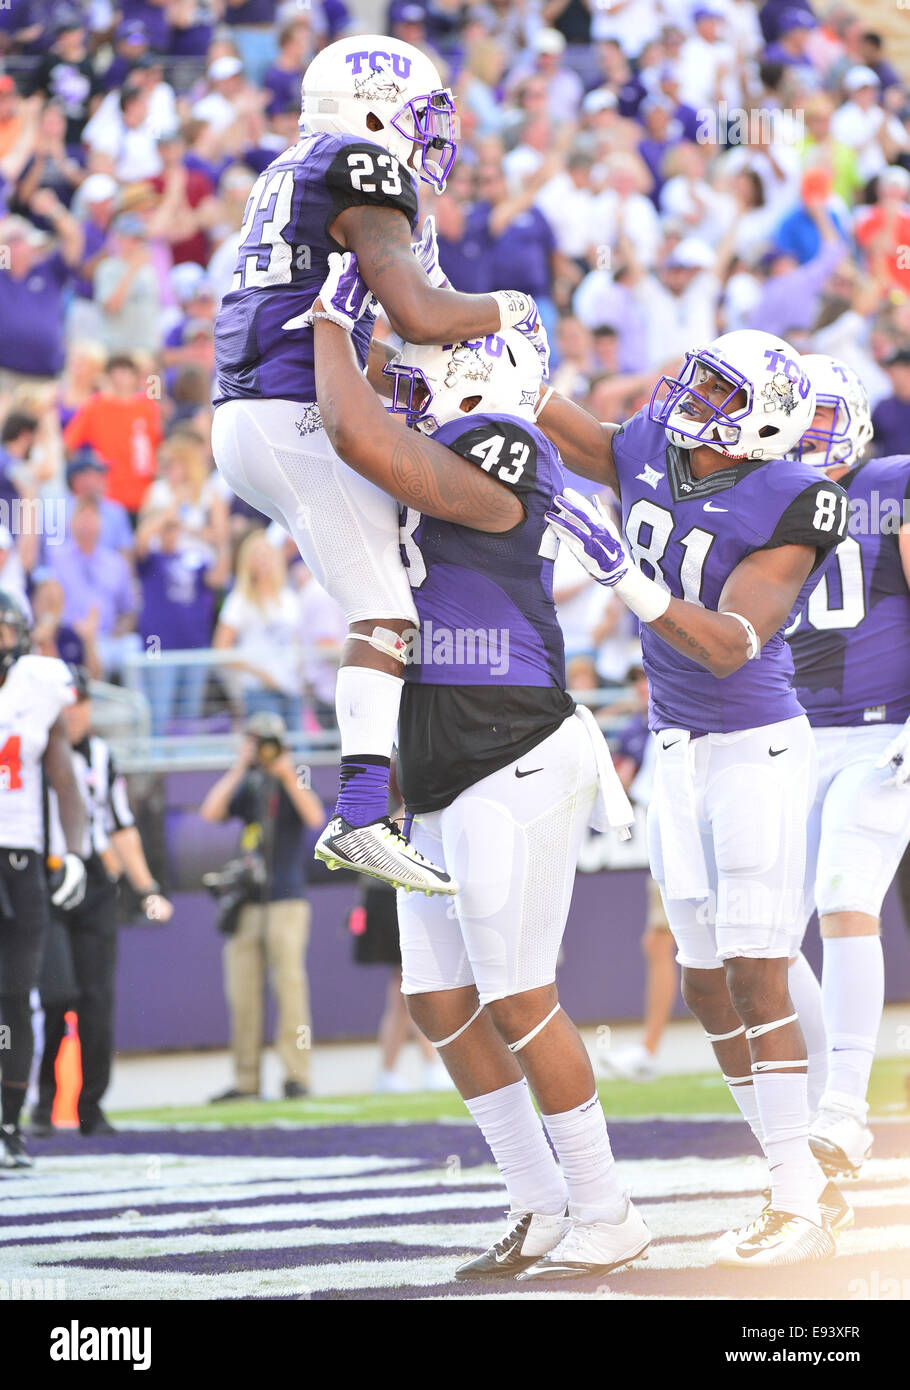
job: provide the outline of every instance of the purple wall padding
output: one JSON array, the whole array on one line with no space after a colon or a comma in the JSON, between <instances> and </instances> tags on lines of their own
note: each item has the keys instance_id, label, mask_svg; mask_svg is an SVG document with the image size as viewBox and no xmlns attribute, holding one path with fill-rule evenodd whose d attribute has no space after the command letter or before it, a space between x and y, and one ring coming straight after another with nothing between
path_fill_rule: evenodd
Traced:
<instances>
[{"instance_id":1,"label":"purple wall padding","mask_svg":"<svg viewBox=\"0 0 910 1390\"><path fill-rule=\"evenodd\" d=\"M221 939L215 927L213 903L205 893L177 894L175 918L166 927L134 926L121 931L116 1030L117 1050L127 1051L222 1046L228 1042L228 1025L221 978ZM640 870L578 875L559 976L561 998L570 1015L580 1024L640 1018L644 973L639 938L645 907L645 874ZM312 889L313 921L308 961L316 1041L373 1037L382 1011L386 969L356 966L351 959L351 941L343 923L355 896L354 884L346 883ZM883 923L888 1000L910 1000L910 938L904 930L895 890L886 899ZM821 962L816 928L808 934L807 954L816 970ZM677 1014L685 1017L685 1008L679 1000Z\"/></svg>"}]
</instances>

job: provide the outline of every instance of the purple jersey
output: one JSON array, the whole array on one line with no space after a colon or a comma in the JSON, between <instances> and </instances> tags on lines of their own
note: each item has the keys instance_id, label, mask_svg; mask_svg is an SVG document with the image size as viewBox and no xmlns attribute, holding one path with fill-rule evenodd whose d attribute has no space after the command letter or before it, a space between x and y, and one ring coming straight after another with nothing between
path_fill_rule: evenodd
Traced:
<instances>
[{"instance_id":1,"label":"purple jersey","mask_svg":"<svg viewBox=\"0 0 910 1390\"><path fill-rule=\"evenodd\" d=\"M507 533L488 534L403 509L400 529L402 557L408 571L420 623L405 676L400 718L399 783L407 806L416 814L441 809L464 789L525 754L558 728L575 707L565 690L564 646L552 596L553 561L547 555L545 514L564 479L556 450L533 423L513 416L470 415L444 424L433 437L518 493L526 517Z\"/></svg>"},{"instance_id":2,"label":"purple jersey","mask_svg":"<svg viewBox=\"0 0 910 1390\"><path fill-rule=\"evenodd\" d=\"M404 673L406 681L440 685L509 685L565 687L564 645L553 602L553 561L538 554L546 526L545 513L564 479L557 450L532 423L511 416L471 415L444 424L432 437L507 484L520 496L527 518L507 534L492 535L425 516L413 509L403 509L400 530L402 551L420 621L420 643Z\"/></svg>"},{"instance_id":3,"label":"purple jersey","mask_svg":"<svg viewBox=\"0 0 910 1390\"><path fill-rule=\"evenodd\" d=\"M910 456L875 459L850 471L840 481L849 496L848 532L821 569L819 582L787 632L796 668L795 681L799 697L813 726L822 727L904 722L910 715L910 595L899 552L899 529L910 507Z\"/></svg>"},{"instance_id":4,"label":"purple jersey","mask_svg":"<svg viewBox=\"0 0 910 1390\"><path fill-rule=\"evenodd\" d=\"M688 452L669 444L663 427L639 412L613 436L613 451L621 497L624 530L631 555L643 573L666 587L673 596L715 610L725 583L738 564L754 551L792 544L815 547L818 564L846 532L847 500L843 491L806 464L789 460L745 461L700 479L691 472ZM698 733L733 731L758 727L803 713L792 684L793 660L781 629L763 645L760 657L722 679L677 651L643 623L642 652L650 688L650 728L679 727ZM817 567L804 586L797 603L818 583Z\"/></svg>"},{"instance_id":5,"label":"purple jersey","mask_svg":"<svg viewBox=\"0 0 910 1390\"><path fill-rule=\"evenodd\" d=\"M246 207L232 287L223 299L214 330L217 370L215 400L273 398L304 402L316 401L313 361L313 332L308 326L286 330L283 324L307 310L316 298L328 272L328 255L344 250L330 235L329 228L342 210L357 205L387 206L402 210L413 230L417 214L417 195L410 173L387 151L367 141L343 135L309 134L271 162L256 181ZM368 310L354 328L353 339L360 365L365 365L375 317Z\"/></svg>"}]
</instances>

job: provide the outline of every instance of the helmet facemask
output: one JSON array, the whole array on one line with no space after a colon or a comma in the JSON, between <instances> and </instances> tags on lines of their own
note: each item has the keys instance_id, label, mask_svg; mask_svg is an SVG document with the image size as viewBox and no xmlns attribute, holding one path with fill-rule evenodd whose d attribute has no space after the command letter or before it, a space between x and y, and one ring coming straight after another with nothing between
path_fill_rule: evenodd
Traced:
<instances>
[{"instance_id":1,"label":"helmet facemask","mask_svg":"<svg viewBox=\"0 0 910 1390\"><path fill-rule=\"evenodd\" d=\"M404 139L418 146L420 150L420 158L415 171L422 181L430 184L438 193L442 192L455 161L457 150L458 120L451 92L447 89L439 89L408 101L391 120L390 124Z\"/></svg>"},{"instance_id":2,"label":"helmet facemask","mask_svg":"<svg viewBox=\"0 0 910 1390\"><path fill-rule=\"evenodd\" d=\"M831 424L826 427L813 421L794 451L794 456L804 462L822 470L839 465L849 465L854 455L854 442L852 436L854 422L847 400L840 396L818 395L816 399L816 410L825 409L832 411Z\"/></svg>"},{"instance_id":3,"label":"helmet facemask","mask_svg":"<svg viewBox=\"0 0 910 1390\"><path fill-rule=\"evenodd\" d=\"M752 387L748 380L728 363L716 363L709 355L687 354L685 365L678 378L662 376L654 388L649 404L649 418L665 426L670 442L687 450L702 446L710 447L730 458L742 458L746 455L737 449L742 434L740 421L749 416L752 405ZM711 399L704 388L712 381L720 381L727 389L721 400Z\"/></svg>"}]
</instances>

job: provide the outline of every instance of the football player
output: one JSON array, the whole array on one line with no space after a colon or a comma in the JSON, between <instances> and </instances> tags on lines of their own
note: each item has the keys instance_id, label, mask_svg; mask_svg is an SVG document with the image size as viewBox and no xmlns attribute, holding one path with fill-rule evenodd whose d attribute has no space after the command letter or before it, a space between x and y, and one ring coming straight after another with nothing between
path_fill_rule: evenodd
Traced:
<instances>
[{"instance_id":1,"label":"football player","mask_svg":"<svg viewBox=\"0 0 910 1390\"><path fill-rule=\"evenodd\" d=\"M84 830L84 809L74 773L63 710L76 699L71 672L61 660L29 654L29 625L24 610L12 596L0 592L0 902L0 1017L5 1033L0 1090L0 1167L29 1168L32 1162L18 1127L34 1051L30 994L37 981L45 932L49 921L49 901L64 909L77 905L85 892L86 872L79 854ZM66 846L61 878L50 900L45 860L44 775L57 795Z\"/></svg>"},{"instance_id":2,"label":"football player","mask_svg":"<svg viewBox=\"0 0 910 1390\"><path fill-rule=\"evenodd\" d=\"M400 554L395 503L345 466L329 444L315 399L313 332L306 315L326 275L328 254L348 248L357 253L362 276L382 305L394 330L411 343L444 343L479 337L537 317L533 299L516 291L470 296L451 291L437 266L432 283L422 265L434 239L430 227L413 255L410 240L418 209L417 180L441 193L456 155L454 103L428 56L395 38L359 34L328 46L315 57L302 78L301 139L263 171L248 200L231 290L224 298L215 325L217 374L213 436L214 459L233 491L289 530L314 576L344 609L349 629L337 681L336 708L341 740L341 787L336 812L316 846L317 856L398 884L438 894L454 892L455 882L405 841L387 817L389 763L398 714L406 649L401 633L414 625L416 615ZM358 363L365 366L375 314L369 307L353 330Z\"/></svg>"},{"instance_id":3,"label":"football player","mask_svg":"<svg viewBox=\"0 0 910 1390\"><path fill-rule=\"evenodd\" d=\"M807 1032L812 1027L819 1042L810 1052L809 1085L819 1110L810 1128L810 1146L828 1172L857 1172L871 1148L866 1095L884 1001L884 969L880 933L881 903L910 838L910 542L910 456L863 459L873 433L866 391L853 369L833 358L814 354L802 360L816 387L816 414L797 451L800 458L843 486L850 500L849 532L827 559L819 582L788 631L798 696L814 729L819 761L818 787L809 820L806 919L816 905L823 944L822 989L802 957L791 971L791 990Z\"/></svg>"},{"instance_id":4,"label":"football player","mask_svg":"<svg viewBox=\"0 0 910 1390\"><path fill-rule=\"evenodd\" d=\"M400 716L398 776L417 848L444 866L461 886L453 902L398 893L404 994L415 1022L434 1044L494 1154L510 1195L509 1229L500 1242L456 1270L456 1278L552 1279L605 1273L643 1254L651 1236L619 1181L587 1051L559 1001L554 976L582 837L593 816L599 828L627 826L634 817L590 711L577 711L565 688L564 649L552 594L552 552L545 515L563 478L558 455L533 422L542 369L533 345L513 331L443 348L408 348L390 365L393 419L358 370L347 306L357 305L356 266L335 267L317 305L315 329L317 397L328 434L342 458L402 503L401 542L417 610Z\"/></svg>"},{"instance_id":5,"label":"football player","mask_svg":"<svg viewBox=\"0 0 910 1390\"><path fill-rule=\"evenodd\" d=\"M599 423L564 399L544 396L538 419L570 467L613 487L621 501L623 534L578 496L558 500L550 523L595 578L612 587L641 620L643 657L651 692L651 725L658 735L655 793L649 813L649 857L678 947L685 1001L706 1030L737 1105L762 1144L771 1168L771 1199L761 1216L720 1253L721 1261L755 1267L826 1258L836 1249L828 1228L847 1205L828 1185L809 1149L805 1044L788 990L788 955L801 908L808 812L816 784L813 733L792 688L792 660L782 632L804 586L814 586L821 561L846 532L846 496L804 463L785 458L812 422L814 387L794 348L773 335L743 329L688 354L680 376L658 381L648 406L621 426Z\"/></svg>"}]
</instances>

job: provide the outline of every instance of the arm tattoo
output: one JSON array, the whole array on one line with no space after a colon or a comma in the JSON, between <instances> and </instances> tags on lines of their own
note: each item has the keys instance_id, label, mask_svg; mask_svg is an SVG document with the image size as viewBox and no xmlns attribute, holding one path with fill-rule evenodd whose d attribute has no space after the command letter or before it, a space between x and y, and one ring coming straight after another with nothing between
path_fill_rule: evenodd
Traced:
<instances>
[{"instance_id":1,"label":"arm tattoo","mask_svg":"<svg viewBox=\"0 0 910 1390\"><path fill-rule=\"evenodd\" d=\"M711 653L694 638L668 616L665 614L651 626L671 634L684 643L691 651L693 659L708 663L712 660Z\"/></svg>"},{"instance_id":2,"label":"arm tattoo","mask_svg":"<svg viewBox=\"0 0 910 1390\"><path fill-rule=\"evenodd\" d=\"M483 530L504 531L517 524L512 493L452 452L450 461L437 462L435 455L431 460L418 435L412 434L395 442L390 462L390 473L395 493L405 499L405 504L427 514L475 528L483 519Z\"/></svg>"}]
</instances>

